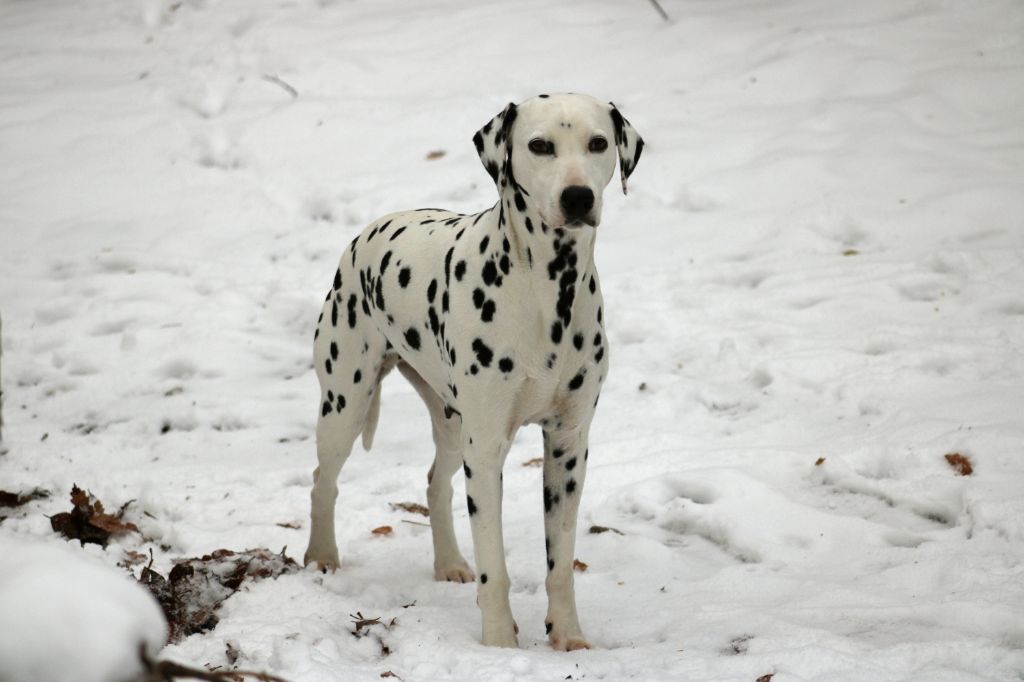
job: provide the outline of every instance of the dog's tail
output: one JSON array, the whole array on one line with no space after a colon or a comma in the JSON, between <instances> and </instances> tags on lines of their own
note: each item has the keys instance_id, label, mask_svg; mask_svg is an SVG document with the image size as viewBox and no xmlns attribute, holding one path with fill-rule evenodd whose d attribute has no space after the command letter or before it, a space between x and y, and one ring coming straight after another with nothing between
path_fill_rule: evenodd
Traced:
<instances>
[{"instance_id":1,"label":"dog's tail","mask_svg":"<svg viewBox=\"0 0 1024 682\"><path fill-rule=\"evenodd\" d=\"M380 403L381 387L379 382L374 391L364 424L362 431L362 443L364 451L368 451L371 449L380 414Z\"/></svg>"}]
</instances>

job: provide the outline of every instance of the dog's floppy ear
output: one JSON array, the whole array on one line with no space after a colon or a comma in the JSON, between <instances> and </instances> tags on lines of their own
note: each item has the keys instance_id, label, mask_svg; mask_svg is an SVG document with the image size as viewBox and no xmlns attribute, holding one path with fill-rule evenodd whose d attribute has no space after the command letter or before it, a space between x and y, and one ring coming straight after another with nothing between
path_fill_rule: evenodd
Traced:
<instances>
[{"instance_id":1,"label":"dog's floppy ear","mask_svg":"<svg viewBox=\"0 0 1024 682\"><path fill-rule=\"evenodd\" d=\"M621 114L614 103L610 102L610 113L615 133L615 141L619 158L620 172L623 193L627 195L627 180L637 165L644 146L643 140L629 122Z\"/></svg>"},{"instance_id":2,"label":"dog's floppy ear","mask_svg":"<svg viewBox=\"0 0 1024 682\"><path fill-rule=\"evenodd\" d=\"M494 182L501 188L507 185L511 162L511 146L508 141L512 126L517 114L517 106L513 103L509 103L503 111L489 121L474 135L473 140L482 163Z\"/></svg>"}]
</instances>

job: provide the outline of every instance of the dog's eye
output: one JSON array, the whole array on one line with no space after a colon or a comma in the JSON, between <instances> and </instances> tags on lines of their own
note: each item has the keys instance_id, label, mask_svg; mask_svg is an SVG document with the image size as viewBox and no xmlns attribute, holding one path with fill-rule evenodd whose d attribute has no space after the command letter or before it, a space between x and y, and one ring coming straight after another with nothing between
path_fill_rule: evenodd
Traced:
<instances>
[{"instance_id":1,"label":"dog's eye","mask_svg":"<svg viewBox=\"0 0 1024 682\"><path fill-rule=\"evenodd\" d=\"M554 147L553 143L547 141L539 138L535 138L528 143L528 147L532 153L539 155L554 155Z\"/></svg>"},{"instance_id":2,"label":"dog's eye","mask_svg":"<svg viewBox=\"0 0 1024 682\"><path fill-rule=\"evenodd\" d=\"M588 147L589 151L596 153L604 152L608 146L607 140L604 137L596 136L590 139Z\"/></svg>"}]
</instances>

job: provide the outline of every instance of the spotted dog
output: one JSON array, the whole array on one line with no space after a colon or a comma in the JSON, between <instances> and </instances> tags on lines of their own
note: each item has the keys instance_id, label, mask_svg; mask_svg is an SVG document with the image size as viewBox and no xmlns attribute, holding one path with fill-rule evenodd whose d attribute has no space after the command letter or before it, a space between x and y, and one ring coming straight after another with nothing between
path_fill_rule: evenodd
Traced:
<instances>
[{"instance_id":1,"label":"spotted dog","mask_svg":"<svg viewBox=\"0 0 1024 682\"><path fill-rule=\"evenodd\" d=\"M409 380L429 409L436 452L427 480L436 579L469 582L475 575L459 550L453 528L451 477L460 467L464 470L482 620L483 644L516 647L518 630L510 608L501 519L502 468L515 432L525 424L539 424L543 430L544 454L543 479L548 606L545 624L551 645L562 651L589 647L578 622L573 581L575 530L588 456L588 432L609 362L599 279L593 261L594 241L601 214L603 189L614 174L617 153L623 192L644 148L642 140L616 107L579 94L542 95L507 107L474 135L476 149L500 196L496 205L469 216L434 208L385 215L362 232L343 253L315 333L315 365L321 389L309 543L304 562L334 571L340 563L333 526L338 476L358 434L369 450L378 419L381 380L395 366Z\"/></svg>"}]
</instances>

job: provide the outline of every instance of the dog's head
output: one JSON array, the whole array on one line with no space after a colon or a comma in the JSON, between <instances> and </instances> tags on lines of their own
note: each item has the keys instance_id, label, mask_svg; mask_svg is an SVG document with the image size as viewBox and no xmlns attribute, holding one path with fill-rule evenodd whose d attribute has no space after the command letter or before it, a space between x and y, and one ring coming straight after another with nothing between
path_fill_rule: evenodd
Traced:
<instances>
[{"instance_id":1,"label":"dog's head","mask_svg":"<svg viewBox=\"0 0 1024 682\"><path fill-rule=\"evenodd\" d=\"M606 104L586 95L557 94L537 96L518 105L511 103L474 135L474 142L481 160L502 194L508 192L517 193L517 205L527 201L550 227L596 227L600 222L603 190L614 173L617 152L623 190L640 157L644 143L638 134L612 103Z\"/></svg>"}]
</instances>

